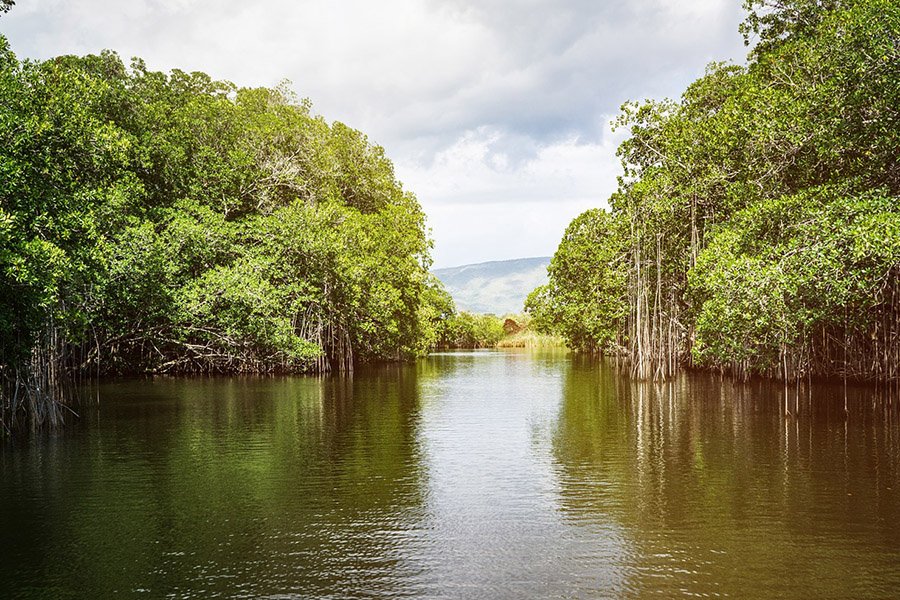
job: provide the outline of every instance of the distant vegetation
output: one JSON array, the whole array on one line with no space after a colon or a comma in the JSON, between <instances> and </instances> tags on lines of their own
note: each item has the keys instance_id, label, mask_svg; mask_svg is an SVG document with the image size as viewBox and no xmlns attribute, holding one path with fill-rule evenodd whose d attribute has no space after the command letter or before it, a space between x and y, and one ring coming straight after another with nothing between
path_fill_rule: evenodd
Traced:
<instances>
[{"instance_id":1,"label":"distant vegetation","mask_svg":"<svg viewBox=\"0 0 900 600\"><path fill-rule=\"evenodd\" d=\"M529 327L518 332L506 336L497 342L496 347L501 348L566 348L566 343L564 338L558 335L539 332Z\"/></svg>"},{"instance_id":2,"label":"distant vegetation","mask_svg":"<svg viewBox=\"0 0 900 600\"><path fill-rule=\"evenodd\" d=\"M428 289L429 298L427 305L432 312L432 323L429 329L434 337L430 341L431 347L439 349L468 348L525 347L532 348L556 346L564 346L564 340L558 336L535 331L531 326L531 318L526 315L507 314L503 316L457 311L450 294L434 279Z\"/></svg>"},{"instance_id":3,"label":"distant vegetation","mask_svg":"<svg viewBox=\"0 0 900 600\"><path fill-rule=\"evenodd\" d=\"M444 322L443 337L439 340L438 347L455 348L493 348L505 335L503 324L503 319L491 314L478 314L462 311L455 314Z\"/></svg>"},{"instance_id":4,"label":"distant vegetation","mask_svg":"<svg viewBox=\"0 0 900 600\"><path fill-rule=\"evenodd\" d=\"M530 325L530 317L518 315L508 315L501 317L491 314L476 314L462 311L452 315L442 323L442 335L435 347L440 348L534 348L565 347L565 341L561 336L535 331Z\"/></svg>"},{"instance_id":5,"label":"distant vegetation","mask_svg":"<svg viewBox=\"0 0 900 600\"><path fill-rule=\"evenodd\" d=\"M743 378L755 374L791 379L810 375L875 380L900 380L900 4L893 0L788 0L776 3L753 0L741 32L753 47L746 67L716 63L677 100L626 104L616 124L632 134L618 149L625 169L619 189L609 200L611 211L591 210L572 221L549 268L550 282L532 293L526 305L538 329L562 333L573 348L619 352L628 356L637 377L666 377L685 365L729 371Z\"/></svg>"},{"instance_id":6,"label":"distant vegetation","mask_svg":"<svg viewBox=\"0 0 900 600\"><path fill-rule=\"evenodd\" d=\"M565 343L560 335L535 331L531 326L531 317L521 313L525 298L536 282L547 280L546 268L550 261L550 257L535 257L473 264L434 270L433 274L443 285L446 318L434 326L439 335L434 347L443 348L525 348L564 347Z\"/></svg>"},{"instance_id":7,"label":"distant vegetation","mask_svg":"<svg viewBox=\"0 0 900 600\"><path fill-rule=\"evenodd\" d=\"M383 150L349 127L313 116L308 101L298 101L287 89L245 89L196 73L150 71L137 59L128 70L114 53L83 57L65 56L41 62L18 60L0 36L0 417L6 427L23 417L52 422L59 420L59 384L73 376L144 372L284 372L342 370L359 361L404 359L431 348L444 313L428 273L430 240L426 236L423 213L415 197L402 189Z\"/></svg>"}]
</instances>

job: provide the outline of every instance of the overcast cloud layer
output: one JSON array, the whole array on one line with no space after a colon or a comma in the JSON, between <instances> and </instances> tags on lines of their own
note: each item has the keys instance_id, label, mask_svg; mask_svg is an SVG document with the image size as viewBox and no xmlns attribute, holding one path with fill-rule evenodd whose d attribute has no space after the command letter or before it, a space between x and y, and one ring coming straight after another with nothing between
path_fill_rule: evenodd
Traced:
<instances>
[{"instance_id":1,"label":"overcast cloud layer","mask_svg":"<svg viewBox=\"0 0 900 600\"><path fill-rule=\"evenodd\" d=\"M393 158L400 180L419 197L433 230L436 267L553 253L567 223L584 209L605 204L620 170L614 151L623 134L610 132L609 122L625 99L677 97L711 60L743 61L746 52L736 28L743 17L739 0L578 0L558 1L522 0L269 0L252 2L231 0L19 0L10 13L0 17L0 29L20 57L45 58L57 55L94 53L109 47L126 59L140 55L152 69L200 70L241 85L274 85L286 77L300 96L311 98L317 113L363 130Z\"/></svg>"}]
</instances>

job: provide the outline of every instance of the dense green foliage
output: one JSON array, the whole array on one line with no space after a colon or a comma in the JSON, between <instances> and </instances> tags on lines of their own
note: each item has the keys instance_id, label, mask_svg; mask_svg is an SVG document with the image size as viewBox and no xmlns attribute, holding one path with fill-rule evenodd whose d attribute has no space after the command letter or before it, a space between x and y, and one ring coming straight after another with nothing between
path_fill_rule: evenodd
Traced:
<instances>
[{"instance_id":1,"label":"dense green foliage","mask_svg":"<svg viewBox=\"0 0 900 600\"><path fill-rule=\"evenodd\" d=\"M128 70L115 54L57 58L43 62L19 61L0 36L0 372L30 397L66 373L239 371L258 372L342 369L359 360L398 359L415 355L433 343L444 309L427 272L430 247L419 202L396 181L390 161L360 133L340 123L328 124L284 89L242 89L198 73L150 71L137 59Z\"/></svg>"},{"instance_id":2,"label":"dense green foliage","mask_svg":"<svg viewBox=\"0 0 900 600\"><path fill-rule=\"evenodd\" d=\"M623 260L621 223L605 211L594 209L581 214L570 224L548 268L549 282L533 291L526 300L525 308L532 317L532 328L545 332L558 332L565 337L570 348L590 351L616 343L622 320L627 313L627 304L623 301L625 290L625 269L616 264Z\"/></svg>"},{"instance_id":3,"label":"dense green foliage","mask_svg":"<svg viewBox=\"0 0 900 600\"><path fill-rule=\"evenodd\" d=\"M684 365L711 367L747 376L755 373L788 378L806 375L842 376L864 379L900 379L900 89L900 5L893 0L787 0L775 3L753 0L741 31L754 45L746 67L715 63L676 101L626 103L617 123L632 133L618 150L625 170L605 216L592 211L576 219L559 248L550 271L550 285L534 293L528 307L538 320L564 334L576 348L621 346L631 359L635 375L665 377Z\"/></svg>"},{"instance_id":4,"label":"dense green foliage","mask_svg":"<svg viewBox=\"0 0 900 600\"><path fill-rule=\"evenodd\" d=\"M506 334L503 327L504 319L492 314L477 314L464 311L450 313L449 318L442 321L439 328L439 335L435 346L443 348L494 348Z\"/></svg>"}]
</instances>

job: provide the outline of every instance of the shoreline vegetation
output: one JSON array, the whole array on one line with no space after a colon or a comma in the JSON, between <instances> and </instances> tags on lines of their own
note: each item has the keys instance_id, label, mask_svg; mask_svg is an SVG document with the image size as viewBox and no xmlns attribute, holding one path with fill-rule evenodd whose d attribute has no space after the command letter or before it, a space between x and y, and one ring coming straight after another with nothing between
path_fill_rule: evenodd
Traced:
<instances>
[{"instance_id":1,"label":"shoreline vegetation","mask_svg":"<svg viewBox=\"0 0 900 600\"><path fill-rule=\"evenodd\" d=\"M615 124L631 133L618 149L624 171L606 209L589 210L571 222L549 267L549 283L533 291L525 304L536 330L561 334L572 349L624 356L636 378L666 379L682 368L707 369L745 379L756 376L793 381L814 377L900 384L900 4L887 0L854 0L765 2L753 0L744 3L750 14L740 29L751 49L747 66L716 62L677 99L625 104Z\"/></svg>"},{"instance_id":2,"label":"shoreline vegetation","mask_svg":"<svg viewBox=\"0 0 900 600\"><path fill-rule=\"evenodd\" d=\"M72 384L102 377L151 374L276 374L345 372L362 363L410 360L440 346L493 346L507 334L499 317L460 313L438 279L429 273L431 245L422 210L414 194L404 190L382 148L371 143L363 133L313 114L310 101L297 98L285 84L275 88L242 88L198 72L154 72L137 58L127 68L114 52L21 62L0 35L0 430L7 434L21 426L59 425L70 411Z\"/></svg>"},{"instance_id":3,"label":"shoreline vegetation","mask_svg":"<svg viewBox=\"0 0 900 600\"><path fill-rule=\"evenodd\" d=\"M67 384L106 376L158 373L296 373L348 371L359 363L408 360L439 347L557 347L624 356L634 377L665 379L684 367L787 380L815 377L900 382L900 5L890 0L792 0L776 3L749 0L742 32L752 49L746 66L715 62L679 99L625 104L615 124L630 133L617 152L625 168L608 208L585 212L570 224L548 270L550 282L530 294L526 322L461 312L429 269L431 243L421 205L396 179L391 161L364 134L339 122L329 123L287 87L243 88L199 72L153 72L138 58L126 66L115 53L20 61L0 35L0 429L61 423L67 411Z\"/></svg>"},{"instance_id":4,"label":"shoreline vegetation","mask_svg":"<svg viewBox=\"0 0 900 600\"><path fill-rule=\"evenodd\" d=\"M242 88L198 72L151 72L139 58L126 67L115 53L59 57L43 61L19 60L0 35L0 428L7 433L21 425L59 424L67 412L67 384L105 376L166 373L295 373L348 371L356 363L407 360L433 348L442 322L456 313L451 299L429 272L431 244L418 200L397 181L391 161L359 131L314 115L309 101L297 98L285 84L275 88Z\"/></svg>"}]
</instances>

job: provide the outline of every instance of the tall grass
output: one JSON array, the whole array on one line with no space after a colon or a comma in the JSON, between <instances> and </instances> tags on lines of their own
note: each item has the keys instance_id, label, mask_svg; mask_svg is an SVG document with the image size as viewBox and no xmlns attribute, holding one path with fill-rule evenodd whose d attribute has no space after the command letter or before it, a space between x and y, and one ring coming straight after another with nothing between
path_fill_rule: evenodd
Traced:
<instances>
[{"instance_id":1,"label":"tall grass","mask_svg":"<svg viewBox=\"0 0 900 600\"><path fill-rule=\"evenodd\" d=\"M563 338L557 335L545 334L525 329L502 339L497 343L496 347L501 348L565 348L565 342Z\"/></svg>"}]
</instances>

